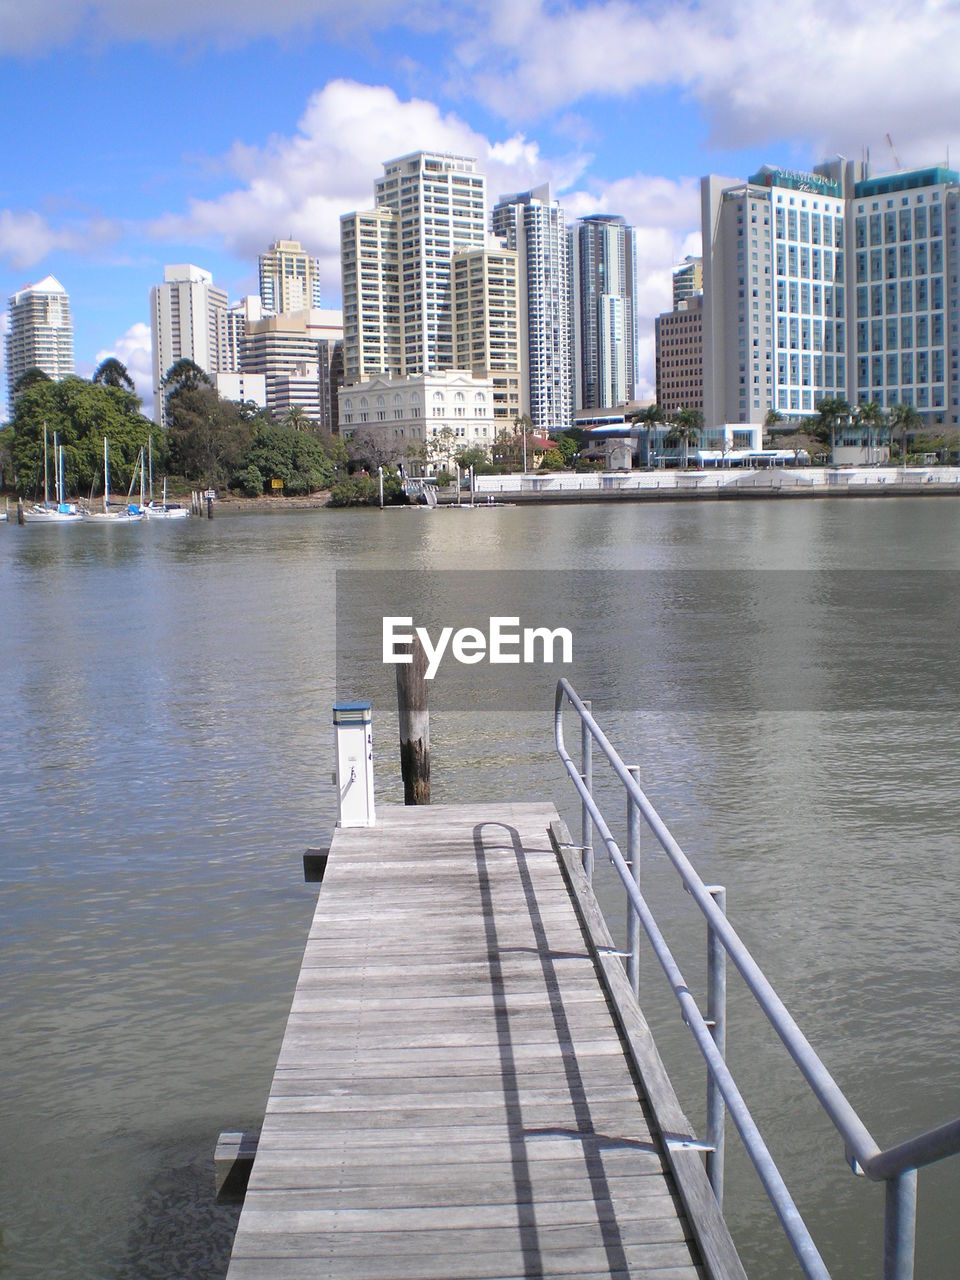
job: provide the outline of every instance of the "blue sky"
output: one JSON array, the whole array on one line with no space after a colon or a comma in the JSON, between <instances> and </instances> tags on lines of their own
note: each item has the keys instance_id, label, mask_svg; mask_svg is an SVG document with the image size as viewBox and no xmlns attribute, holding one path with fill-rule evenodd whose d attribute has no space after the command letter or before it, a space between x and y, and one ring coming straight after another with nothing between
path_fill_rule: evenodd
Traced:
<instances>
[{"instance_id":1,"label":"blue sky","mask_svg":"<svg viewBox=\"0 0 960 1280\"><path fill-rule=\"evenodd\" d=\"M487 4L356 0L350 7L328 0L88 0L34 0L30 6L0 5L0 104L7 127L0 187L0 285L5 295L52 272L72 296L78 372L88 374L107 352L126 360L145 399L150 393L148 295L166 263L190 261L209 269L233 299L256 289L256 254L278 237L292 235L321 258L326 303L339 305L338 214L369 205L381 161L423 146L475 155L488 179L488 199L549 179L570 217L601 210L622 214L640 228L644 372L653 381L652 316L669 304L670 269L699 243L698 178L709 171L744 177L766 160L801 167L838 152L857 158L869 146L875 170L894 168L888 132L904 166L960 157L960 2L879 0L870 8L844 0L798 0L789 7L758 0L652 5L621 0L558 4L545 0L491 0Z\"/></svg>"}]
</instances>

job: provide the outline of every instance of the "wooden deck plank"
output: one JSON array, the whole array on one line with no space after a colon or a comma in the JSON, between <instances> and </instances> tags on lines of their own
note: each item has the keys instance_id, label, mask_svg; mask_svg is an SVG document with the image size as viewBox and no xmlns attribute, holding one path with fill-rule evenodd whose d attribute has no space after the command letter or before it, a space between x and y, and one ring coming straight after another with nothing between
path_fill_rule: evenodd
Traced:
<instances>
[{"instance_id":1,"label":"wooden deck plank","mask_svg":"<svg viewBox=\"0 0 960 1280\"><path fill-rule=\"evenodd\" d=\"M691 1280L703 1274L700 1255L633 1072L548 834L553 806L537 804L387 809L373 829L336 832L280 1054L227 1279L326 1277L330 1280L508 1280L512 1276Z\"/></svg>"}]
</instances>

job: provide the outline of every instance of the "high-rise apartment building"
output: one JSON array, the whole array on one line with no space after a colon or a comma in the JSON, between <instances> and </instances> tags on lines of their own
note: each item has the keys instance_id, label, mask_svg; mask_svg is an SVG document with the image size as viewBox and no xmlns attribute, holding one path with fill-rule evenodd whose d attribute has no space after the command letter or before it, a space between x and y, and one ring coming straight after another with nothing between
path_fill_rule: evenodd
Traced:
<instances>
[{"instance_id":1,"label":"high-rise apartment building","mask_svg":"<svg viewBox=\"0 0 960 1280\"><path fill-rule=\"evenodd\" d=\"M259 257L260 299L264 310L275 314L288 311L299 311L311 308L319 309L322 305L319 272L319 261L305 252L298 240L278 240L272 244L267 252Z\"/></svg>"},{"instance_id":2,"label":"high-rise apartment building","mask_svg":"<svg viewBox=\"0 0 960 1280\"><path fill-rule=\"evenodd\" d=\"M6 344L6 369L9 411L12 417L14 404L14 389L19 379L30 369L40 369L56 382L74 373L73 328L69 296L56 278L49 274L36 284L29 285L15 293L9 298Z\"/></svg>"},{"instance_id":3,"label":"high-rise apartment building","mask_svg":"<svg viewBox=\"0 0 960 1280\"><path fill-rule=\"evenodd\" d=\"M400 310L399 221L392 209L385 207L365 212L348 214L341 218L341 259L344 335L344 381L348 386L363 382L377 374L400 375L403 361Z\"/></svg>"},{"instance_id":4,"label":"high-rise apartment building","mask_svg":"<svg viewBox=\"0 0 960 1280\"><path fill-rule=\"evenodd\" d=\"M323 392L321 365L327 370L323 377L328 380L331 357L328 345L342 339L342 318L340 312L309 309L266 316L247 323L241 346L241 368L244 373L264 375L267 408L280 417L294 405L300 405L316 421L324 423L329 420L329 388Z\"/></svg>"},{"instance_id":5,"label":"high-rise apartment building","mask_svg":"<svg viewBox=\"0 0 960 1280\"><path fill-rule=\"evenodd\" d=\"M222 371L227 373L226 333L227 294L213 284L211 273L191 264L177 264L164 267L164 283L151 288L150 301L153 354L154 418L159 425L165 426L165 396L162 383L167 372L179 359L189 359L212 377Z\"/></svg>"},{"instance_id":6,"label":"high-rise apartment building","mask_svg":"<svg viewBox=\"0 0 960 1280\"><path fill-rule=\"evenodd\" d=\"M463 248L483 246L485 239L485 182L471 158L419 151L386 163L375 185L375 212L345 215L341 220L341 258L344 304L345 375L348 382L363 380L376 370L401 376L454 367L451 267L453 254ZM399 327L399 362L396 357L396 323Z\"/></svg>"},{"instance_id":7,"label":"high-rise apartment building","mask_svg":"<svg viewBox=\"0 0 960 1280\"><path fill-rule=\"evenodd\" d=\"M258 295L249 295L228 307L225 318L225 335L224 352L220 372L234 374L241 370L242 343L248 323L262 319L263 311L261 300Z\"/></svg>"},{"instance_id":8,"label":"high-rise apartment building","mask_svg":"<svg viewBox=\"0 0 960 1280\"><path fill-rule=\"evenodd\" d=\"M661 314L655 319L656 367L656 401L665 414L682 407L703 411L702 338L702 293L695 293L677 302L673 311Z\"/></svg>"},{"instance_id":9,"label":"high-rise apartment building","mask_svg":"<svg viewBox=\"0 0 960 1280\"><path fill-rule=\"evenodd\" d=\"M455 367L460 370L470 370L479 377L491 377L494 389L493 413L495 418L515 422L522 414L521 391L521 349L519 319L518 257L515 251L494 245L489 247L462 250L454 255L452 264Z\"/></svg>"},{"instance_id":10,"label":"high-rise apartment building","mask_svg":"<svg viewBox=\"0 0 960 1280\"><path fill-rule=\"evenodd\" d=\"M594 215L574 223L569 234L571 275L574 393L576 408L602 408L625 402L635 397L637 355L635 230L620 216Z\"/></svg>"},{"instance_id":11,"label":"high-rise apartment building","mask_svg":"<svg viewBox=\"0 0 960 1280\"><path fill-rule=\"evenodd\" d=\"M563 209L551 196L548 183L530 191L502 196L492 212L492 229L519 257L521 360L523 375L522 401L537 431L545 432L571 425L573 409L573 374L570 340L570 265Z\"/></svg>"},{"instance_id":12,"label":"high-rise apartment building","mask_svg":"<svg viewBox=\"0 0 960 1280\"><path fill-rule=\"evenodd\" d=\"M680 265L673 271L673 306L675 311L680 302L703 291L703 269L702 258L688 255Z\"/></svg>"}]
</instances>

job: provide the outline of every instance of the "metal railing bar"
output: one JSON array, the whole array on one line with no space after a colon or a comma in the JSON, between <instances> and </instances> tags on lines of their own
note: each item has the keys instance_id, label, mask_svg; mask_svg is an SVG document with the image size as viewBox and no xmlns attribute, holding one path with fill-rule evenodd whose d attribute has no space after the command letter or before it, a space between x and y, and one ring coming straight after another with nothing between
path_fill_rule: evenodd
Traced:
<instances>
[{"instance_id":1,"label":"metal railing bar","mask_svg":"<svg viewBox=\"0 0 960 1280\"><path fill-rule=\"evenodd\" d=\"M555 706L556 751L582 799L583 845L590 847L593 828L600 834L627 895L630 977L636 995L639 973L635 926L642 925L708 1067L708 1136L702 1147L716 1158L712 1179L718 1199L722 1196L723 1105L715 1095L723 1099L806 1276L828 1278L828 1273L725 1062L724 1047L723 979L718 970L724 953L729 955L802 1075L845 1141L845 1155L854 1170L886 1185L884 1280L913 1280L918 1169L960 1152L960 1118L882 1151L801 1031L725 915L722 888L706 886L640 787L636 766L626 766L592 715L590 701L581 700L567 680L557 683ZM639 819L640 814L681 876L683 885L697 903L708 924L708 1017L702 1015L639 889ZM596 742L627 791L628 861L623 856L593 796L592 741ZM587 769L581 774L566 749L563 728L563 698L567 698L581 719L581 752Z\"/></svg>"},{"instance_id":2,"label":"metal railing bar","mask_svg":"<svg viewBox=\"0 0 960 1280\"><path fill-rule=\"evenodd\" d=\"M881 1150L855 1110L849 1102L726 917L717 906L699 875L646 796L630 775L615 749L568 682L562 678L558 683L555 706L555 739L558 753L579 791L585 808L589 808L599 832L606 825L591 795L584 794L578 773L566 749L563 736L562 711L564 695L571 702L644 816L648 826L668 856L789 1053L862 1168L866 1170ZM621 875L626 891L630 893L632 878Z\"/></svg>"},{"instance_id":3,"label":"metal railing bar","mask_svg":"<svg viewBox=\"0 0 960 1280\"><path fill-rule=\"evenodd\" d=\"M811 1280L830 1280L828 1271L811 1236L728 1068L720 1054L709 1028L647 904L630 875L618 846L606 823L586 789L573 762L563 753L561 757L585 803L589 803L594 823L628 892L635 911L680 1005L683 1017L708 1065L746 1149L805 1275Z\"/></svg>"},{"instance_id":4,"label":"metal railing bar","mask_svg":"<svg viewBox=\"0 0 960 1280\"><path fill-rule=\"evenodd\" d=\"M907 1171L927 1166L960 1151L960 1117L923 1134L882 1151L868 1163L865 1169L867 1176L874 1180L883 1180L894 1178Z\"/></svg>"}]
</instances>

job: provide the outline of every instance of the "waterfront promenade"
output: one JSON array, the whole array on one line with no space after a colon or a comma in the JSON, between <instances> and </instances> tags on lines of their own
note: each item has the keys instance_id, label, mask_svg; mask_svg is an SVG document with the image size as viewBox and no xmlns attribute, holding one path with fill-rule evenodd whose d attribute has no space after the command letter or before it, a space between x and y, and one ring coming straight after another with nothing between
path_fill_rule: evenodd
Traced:
<instances>
[{"instance_id":1,"label":"waterfront promenade","mask_svg":"<svg viewBox=\"0 0 960 1280\"><path fill-rule=\"evenodd\" d=\"M544 502L649 501L747 499L789 499L960 495L960 467L934 466L908 468L880 467L731 468L644 470L613 472L534 472L505 475L478 475L475 479L475 501ZM454 496L441 495L441 501L456 501Z\"/></svg>"},{"instance_id":2,"label":"waterfront promenade","mask_svg":"<svg viewBox=\"0 0 960 1280\"><path fill-rule=\"evenodd\" d=\"M688 1280L705 1275L743 1276L742 1270L708 1188L698 1153L683 1146L690 1133L635 1003L618 1014L626 983L575 855L561 856L552 805L473 805L383 809L375 826L335 833L274 1078L227 1280L306 1277L432 1280L564 1276ZM600 985L606 957L622 982L611 992ZM656 1115L669 1119L669 1153Z\"/></svg>"}]
</instances>

